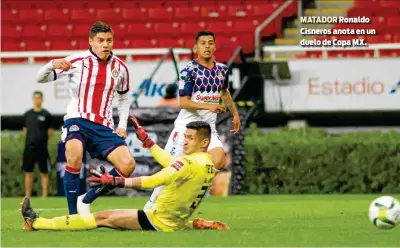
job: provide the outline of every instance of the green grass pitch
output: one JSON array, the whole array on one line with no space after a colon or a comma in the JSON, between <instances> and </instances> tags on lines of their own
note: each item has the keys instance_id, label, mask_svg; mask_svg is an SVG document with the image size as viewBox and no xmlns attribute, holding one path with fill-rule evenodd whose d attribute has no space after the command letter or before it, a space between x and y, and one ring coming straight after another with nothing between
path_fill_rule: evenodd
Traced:
<instances>
[{"instance_id":1,"label":"green grass pitch","mask_svg":"<svg viewBox=\"0 0 400 248\"><path fill-rule=\"evenodd\" d=\"M369 203L379 195L265 195L263 196L235 196L223 198L209 197L204 200L195 215L203 218L220 220L230 225L231 231L184 231L172 233L168 233L133 231L120 231L105 229L100 229L88 231L73 231L68 232L50 231L26 232L22 230L22 221L18 209L21 198L2 198L1 215L1 246L38 247L83 247L88 246L92 247L173 246L194 246L198 247L211 246L287 246L334 246L393 247L400 246L400 226L390 230L379 230L370 223L367 215ZM92 211L117 208L141 208L147 199L142 197L135 198L117 197L101 197L93 204ZM62 197L45 199L32 198L32 206L39 209L41 217L52 217L67 214L66 200ZM392 195L398 199L400 195Z\"/></svg>"}]
</instances>

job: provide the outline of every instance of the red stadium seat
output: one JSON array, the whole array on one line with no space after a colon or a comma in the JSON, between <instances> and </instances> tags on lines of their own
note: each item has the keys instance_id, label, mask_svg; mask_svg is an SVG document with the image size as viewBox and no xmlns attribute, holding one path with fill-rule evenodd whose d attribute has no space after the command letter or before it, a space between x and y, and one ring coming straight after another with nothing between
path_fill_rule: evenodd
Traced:
<instances>
[{"instance_id":1,"label":"red stadium seat","mask_svg":"<svg viewBox=\"0 0 400 248\"><path fill-rule=\"evenodd\" d=\"M176 22L170 23L172 22L164 22L160 23L155 23L153 24L154 30L157 35L159 34L166 35L164 34L168 34L171 36L175 36L173 35L179 36L180 28L178 23Z\"/></svg>"},{"instance_id":2,"label":"red stadium seat","mask_svg":"<svg viewBox=\"0 0 400 248\"><path fill-rule=\"evenodd\" d=\"M373 36L367 36L366 39L367 43L370 44L384 43L385 41L385 36L383 35L375 35Z\"/></svg>"},{"instance_id":3,"label":"red stadium seat","mask_svg":"<svg viewBox=\"0 0 400 248\"><path fill-rule=\"evenodd\" d=\"M15 23L19 22L19 11L16 9L2 9L1 12L1 18L3 23L12 24L10 23Z\"/></svg>"},{"instance_id":4,"label":"red stadium seat","mask_svg":"<svg viewBox=\"0 0 400 248\"><path fill-rule=\"evenodd\" d=\"M158 46L164 48L180 48L185 46L184 41L183 39L168 38L164 38L159 40L158 41Z\"/></svg>"},{"instance_id":5,"label":"red stadium seat","mask_svg":"<svg viewBox=\"0 0 400 248\"><path fill-rule=\"evenodd\" d=\"M200 8L198 7L178 7L176 8L175 9L175 18L178 19L186 20L190 19L191 20L196 19L200 19L199 12L200 14Z\"/></svg>"},{"instance_id":6,"label":"red stadium seat","mask_svg":"<svg viewBox=\"0 0 400 248\"><path fill-rule=\"evenodd\" d=\"M143 20L147 19L148 15L147 10L146 8L128 8L130 9L125 8L123 9L122 10L122 20L125 21Z\"/></svg>"},{"instance_id":7,"label":"red stadium seat","mask_svg":"<svg viewBox=\"0 0 400 248\"><path fill-rule=\"evenodd\" d=\"M73 28L73 31L71 36L74 37L88 38L89 36L89 34L92 24L75 24Z\"/></svg>"},{"instance_id":8,"label":"red stadium seat","mask_svg":"<svg viewBox=\"0 0 400 248\"><path fill-rule=\"evenodd\" d=\"M399 15L399 10L396 8L388 7L384 7L386 8L378 8L374 10L375 17L376 16L388 16L386 17L392 16L394 17Z\"/></svg>"},{"instance_id":9,"label":"red stadium seat","mask_svg":"<svg viewBox=\"0 0 400 248\"><path fill-rule=\"evenodd\" d=\"M34 1L31 2L27 1L20 1L22 2L16 1L13 1L9 2L9 7L12 9L16 9L20 10L25 9L34 9L35 5L34 7Z\"/></svg>"},{"instance_id":10,"label":"red stadium seat","mask_svg":"<svg viewBox=\"0 0 400 248\"><path fill-rule=\"evenodd\" d=\"M232 30L232 32L253 32L253 34L256 28L256 27L260 25L260 22L257 20L253 20L249 19L251 20L245 20L235 21Z\"/></svg>"},{"instance_id":11,"label":"red stadium seat","mask_svg":"<svg viewBox=\"0 0 400 248\"><path fill-rule=\"evenodd\" d=\"M42 51L49 50L51 49L51 45L48 41L47 44L45 41L41 40L33 40L29 42L27 42L26 50L29 51Z\"/></svg>"},{"instance_id":12,"label":"red stadium seat","mask_svg":"<svg viewBox=\"0 0 400 248\"><path fill-rule=\"evenodd\" d=\"M209 22L208 25L207 24L209 30L217 34L220 34L227 33L231 32L231 29L233 25L232 21L212 21L214 22Z\"/></svg>"},{"instance_id":13,"label":"red stadium seat","mask_svg":"<svg viewBox=\"0 0 400 248\"><path fill-rule=\"evenodd\" d=\"M51 49L54 50L66 50L77 49L76 44L74 48L74 46L72 46L71 41L63 39L58 39L60 40L53 40L52 42Z\"/></svg>"},{"instance_id":14,"label":"red stadium seat","mask_svg":"<svg viewBox=\"0 0 400 248\"><path fill-rule=\"evenodd\" d=\"M244 5L232 5L234 6L229 6L228 10L228 14L230 17L247 18L249 14L247 9L246 9Z\"/></svg>"},{"instance_id":15,"label":"red stadium seat","mask_svg":"<svg viewBox=\"0 0 400 248\"><path fill-rule=\"evenodd\" d=\"M205 7L201 7L201 16L207 18L215 18L222 19L228 17L228 14L225 6L207 6Z\"/></svg>"},{"instance_id":16,"label":"red stadium seat","mask_svg":"<svg viewBox=\"0 0 400 248\"><path fill-rule=\"evenodd\" d=\"M397 17L391 16L387 18L387 23L388 27L400 28L400 17L396 16Z\"/></svg>"},{"instance_id":17,"label":"red stadium seat","mask_svg":"<svg viewBox=\"0 0 400 248\"><path fill-rule=\"evenodd\" d=\"M77 40L77 48L81 50L85 50L89 49L89 43L87 39L81 39Z\"/></svg>"},{"instance_id":18,"label":"red stadium seat","mask_svg":"<svg viewBox=\"0 0 400 248\"><path fill-rule=\"evenodd\" d=\"M383 7L389 7L400 8L400 2L396 0L380 0L380 6Z\"/></svg>"},{"instance_id":19,"label":"red stadium seat","mask_svg":"<svg viewBox=\"0 0 400 248\"><path fill-rule=\"evenodd\" d=\"M186 23L181 23L181 26L180 24L182 34L185 35L190 34L194 36L197 31L203 29L207 29L208 27L205 22L188 22Z\"/></svg>"},{"instance_id":20,"label":"red stadium seat","mask_svg":"<svg viewBox=\"0 0 400 248\"><path fill-rule=\"evenodd\" d=\"M22 36L22 32L23 30L21 25L3 25L1 26L2 32L1 30L2 38L3 38L2 41L3 42L8 39L14 39L18 38Z\"/></svg>"},{"instance_id":21,"label":"red stadium seat","mask_svg":"<svg viewBox=\"0 0 400 248\"><path fill-rule=\"evenodd\" d=\"M158 46L157 40L153 39L150 40L146 39L133 39L130 41L132 48L154 48Z\"/></svg>"},{"instance_id":22,"label":"red stadium seat","mask_svg":"<svg viewBox=\"0 0 400 248\"><path fill-rule=\"evenodd\" d=\"M68 22L70 18L70 11L67 9L47 9L49 10L45 10L44 17L44 18L46 22L57 23L68 23Z\"/></svg>"},{"instance_id":23,"label":"red stadium seat","mask_svg":"<svg viewBox=\"0 0 400 248\"><path fill-rule=\"evenodd\" d=\"M59 8L60 6L60 2L58 1L36 1L35 0L34 5L36 9L41 9L46 10Z\"/></svg>"},{"instance_id":24,"label":"red stadium seat","mask_svg":"<svg viewBox=\"0 0 400 248\"><path fill-rule=\"evenodd\" d=\"M165 8L152 8L148 9L148 13L149 19L154 20L172 20L174 16L174 10L172 7L169 7Z\"/></svg>"},{"instance_id":25,"label":"red stadium seat","mask_svg":"<svg viewBox=\"0 0 400 248\"><path fill-rule=\"evenodd\" d=\"M152 27L153 26L149 23L131 23L133 24L128 24L128 28L127 31L128 31L127 35L132 36L152 35L154 34Z\"/></svg>"},{"instance_id":26,"label":"red stadium seat","mask_svg":"<svg viewBox=\"0 0 400 248\"><path fill-rule=\"evenodd\" d=\"M121 17L120 10L119 8L112 9L114 8L111 8L107 9L97 9L96 14L97 12L97 20L100 20L109 23L110 25L115 23L119 23L121 21Z\"/></svg>"},{"instance_id":27,"label":"red stadium seat","mask_svg":"<svg viewBox=\"0 0 400 248\"><path fill-rule=\"evenodd\" d=\"M372 16L374 12L374 9L359 7L356 7L349 9L347 14L349 18L350 17L367 16Z\"/></svg>"},{"instance_id":28,"label":"red stadium seat","mask_svg":"<svg viewBox=\"0 0 400 248\"><path fill-rule=\"evenodd\" d=\"M4 51L20 51L25 49L21 47L20 41L16 40L13 40L9 39L11 40L3 41L1 43L1 50Z\"/></svg>"},{"instance_id":29,"label":"red stadium seat","mask_svg":"<svg viewBox=\"0 0 400 248\"><path fill-rule=\"evenodd\" d=\"M116 4L110 1L87 1L87 8L102 9L104 9L113 8L115 5Z\"/></svg>"},{"instance_id":30,"label":"red stadium seat","mask_svg":"<svg viewBox=\"0 0 400 248\"><path fill-rule=\"evenodd\" d=\"M77 9L82 9L87 8L87 1L61 1L61 8L65 8L70 10Z\"/></svg>"},{"instance_id":31,"label":"red stadium seat","mask_svg":"<svg viewBox=\"0 0 400 248\"><path fill-rule=\"evenodd\" d=\"M31 38L37 39L41 39L47 36L47 26L45 25L25 25L23 29L23 31L21 35L23 37L27 40L31 41Z\"/></svg>"},{"instance_id":32,"label":"red stadium seat","mask_svg":"<svg viewBox=\"0 0 400 248\"><path fill-rule=\"evenodd\" d=\"M85 23L89 22L91 23L95 21L96 19L96 13L94 9L73 9L71 12L71 21L76 22L85 22Z\"/></svg>"},{"instance_id":33,"label":"red stadium seat","mask_svg":"<svg viewBox=\"0 0 400 248\"><path fill-rule=\"evenodd\" d=\"M43 21L44 19L43 10L41 9L21 9L19 12L19 16L21 23L39 23Z\"/></svg>"},{"instance_id":34,"label":"red stadium seat","mask_svg":"<svg viewBox=\"0 0 400 248\"><path fill-rule=\"evenodd\" d=\"M253 16L262 16L266 18L266 17L274 12L279 6L280 5L275 4L267 3L269 4L258 5L254 5L252 6Z\"/></svg>"},{"instance_id":35,"label":"red stadium seat","mask_svg":"<svg viewBox=\"0 0 400 248\"><path fill-rule=\"evenodd\" d=\"M73 25L71 24L52 24L54 25L49 25L47 30L48 36L49 36L53 38L59 38L63 37L68 38L73 36ZM88 35L88 32L87 33Z\"/></svg>"}]
</instances>

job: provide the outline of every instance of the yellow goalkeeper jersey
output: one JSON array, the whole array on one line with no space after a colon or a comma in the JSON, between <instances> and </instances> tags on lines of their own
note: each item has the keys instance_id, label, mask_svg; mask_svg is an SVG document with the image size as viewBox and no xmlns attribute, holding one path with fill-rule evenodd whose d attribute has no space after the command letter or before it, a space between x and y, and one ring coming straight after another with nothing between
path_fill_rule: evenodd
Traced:
<instances>
[{"instance_id":1,"label":"yellow goalkeeper jersey","mask_svg":"<svg viewBox=\"0 0 400 248\"><path fill-rule=\"evenodd\" d=\"M151 210L145 210L147 216L152 224L158 229L162 231L170 231L181 230L191 228L189 218L197 208L210 186L215 175L214 168L210 154L203 152L183 156L178 158L174 158L163 150L157 146L153 146L151 151L156 160L164 167L161 171L151 176L145 177L141 177L142 184L142 188L154 188L163 185L165 185Z\"/></svg>"}]
</instances>

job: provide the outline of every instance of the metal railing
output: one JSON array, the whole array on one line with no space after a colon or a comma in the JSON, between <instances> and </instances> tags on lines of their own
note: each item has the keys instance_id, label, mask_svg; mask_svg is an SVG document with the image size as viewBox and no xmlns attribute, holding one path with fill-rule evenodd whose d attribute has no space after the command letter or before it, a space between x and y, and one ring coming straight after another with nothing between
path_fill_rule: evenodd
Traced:
<instances>
[{"instance_id":1,"label":"metal railing","mask_svg":"<svg viewBox=\"0 0 400 248\"><path fill-rule=\"evenodd\" d=\"M263 29L268 25L277 17L291 4L292 4L293 0L288 0L283 4L271 15L262 22L255 30L255 59L256 61L260 61L261 57L261 45L260 34Z\"/></svg>"}]
</instances>

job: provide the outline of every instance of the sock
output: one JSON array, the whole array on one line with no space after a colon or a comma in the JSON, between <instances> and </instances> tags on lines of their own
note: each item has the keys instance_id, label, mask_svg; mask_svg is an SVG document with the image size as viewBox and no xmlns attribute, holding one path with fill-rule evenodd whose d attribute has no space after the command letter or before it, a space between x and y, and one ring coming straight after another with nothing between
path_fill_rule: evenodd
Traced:
<instances>
[{"instance_id":1,"label":"sock","mask_svg":"<svg viewBox=\"0 0 400 248\"><path fill-rule=\"evenodd\" d=\"M33 229L52 230L78 230L93 229L97 227L94 215L93 214L87 215L81 216L83 215L74 214L76 215L70 215L52 218L53 219L40 218L40 217L35 220L32 225Z\"/></svg>"},{"instance_id":2,"label":"sock","mask_svg":"<svg viewBox=\"0 0 400 248\"><path fill-rule=\"evenodd\" d=\"M77 208L77 198L80 192L79 193L80 187L80 169L76 169L67 165L65 169L64 182L64 188L68 204L69 212L69 214L76 214L78 213Z\"/></svg>"},{"instance_id":3,"label":"sock","mask_svg":"<svg viewBox=\"0 0 400 248\"><path fill-rule=\"evenodd\" d=\"M95 187L91 189L87 192L85 196L82 200L83 203L88 204L92 203L92 202L100 196L112 190L113 188L108 187L104 186L98 186L100 187ZM117 177L121 177L122 176L121 173L118 172L116 168L113 168L113 169L109 171L109 174Z\"/></svg>"}]
</instances>

